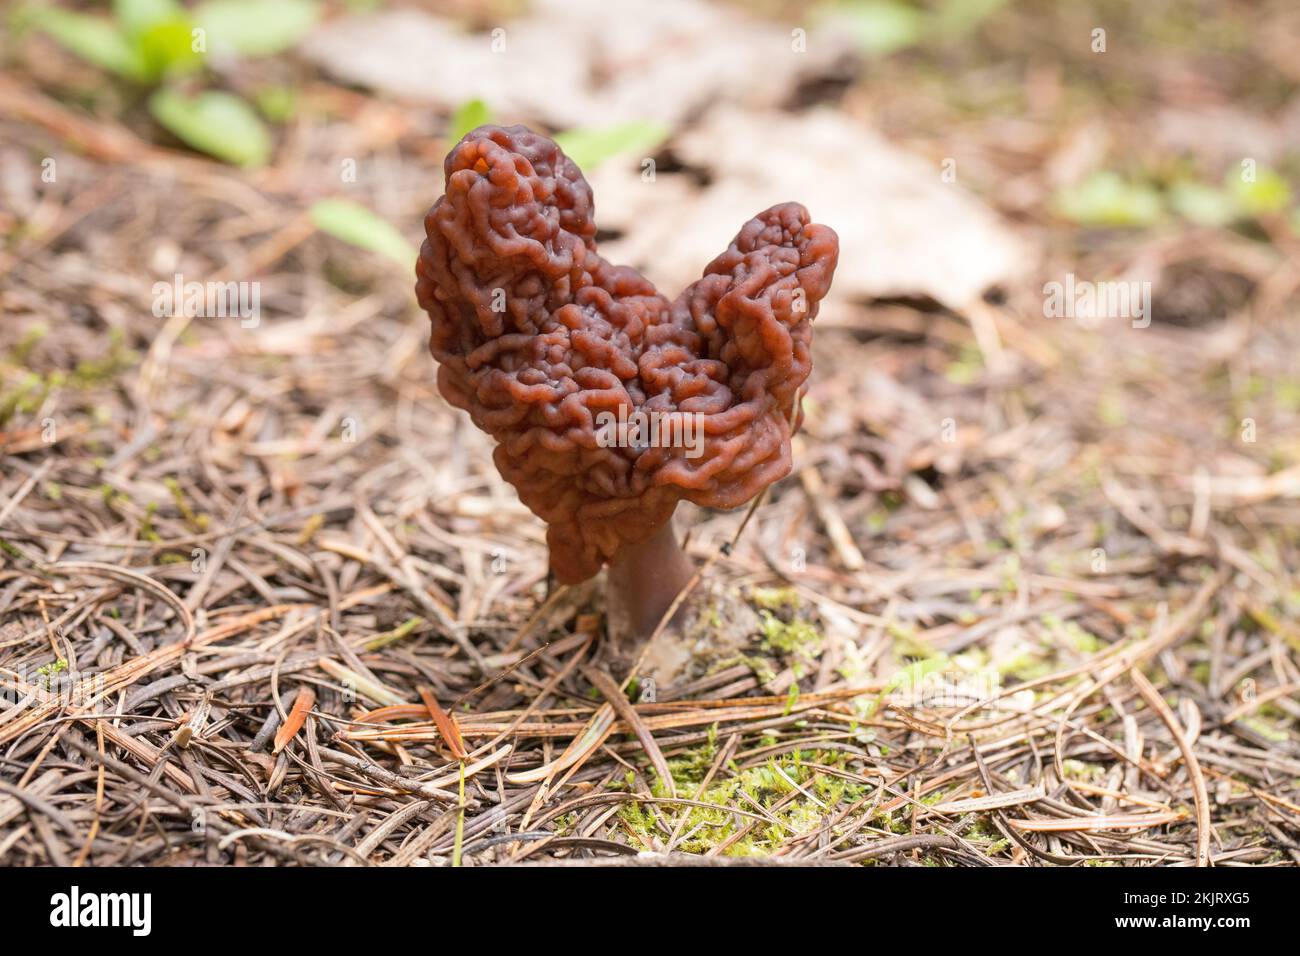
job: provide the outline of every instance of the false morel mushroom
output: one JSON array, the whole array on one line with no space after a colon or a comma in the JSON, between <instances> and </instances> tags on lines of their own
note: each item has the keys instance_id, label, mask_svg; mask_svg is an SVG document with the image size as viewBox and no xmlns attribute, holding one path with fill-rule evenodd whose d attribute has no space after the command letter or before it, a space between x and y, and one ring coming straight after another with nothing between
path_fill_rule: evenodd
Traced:
<instances>
[{"instance_id":1,"label":"false morel mushroom","mask_svg":"<svg viewBox=\"0 0 1300 956\"><path fill-rule=\"evenodd\" d=\"M486 126L466 134L445 159L446 192L429 210L417 268L417 300L430 317L440 393L496 440L494 463L528 508L547 523L551 569L559 583L581 583L607 566L610 627L641 635L649 633L694 572L673 534L671 518L679 500L726 510L744 504L791 470L791 436L800 423L799 394L811 370L811 322L829 289L838 254L837 235L796 203L777 204L751 219L697 280L671 302L633 268L611 265L597 254L592 191L580 171L552 140L525 127Z\"/></svg>"}]
</instances>

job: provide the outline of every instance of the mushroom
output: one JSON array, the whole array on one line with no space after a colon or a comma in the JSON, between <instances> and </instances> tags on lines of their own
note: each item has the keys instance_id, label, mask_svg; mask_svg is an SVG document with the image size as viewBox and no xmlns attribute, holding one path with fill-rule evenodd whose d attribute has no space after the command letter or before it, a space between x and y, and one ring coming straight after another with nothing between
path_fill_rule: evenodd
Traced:
<instances>
[{"instance_id":1,"label":"mushroom","mask_svg":"<svg viewBox=\"0 0 1300 956\"><path fill-rule=\"evenodd\" d=\"M651 633L694 572L674 535L671 519L679 500L724 510L743 505L791 470L791 436L800 424L799 393L811 370L811 323L830 285L838 254L837 235L796 203L778 204L753 217L693 284L671 302L633 268L611 265L597 254L592 191L575 164L548 138L523 127L487 125L466 134L445 159L446 193L429 209L417 269L417 299L432 321L431 352L439 364L437 382L441 395L497 441L493 462L527 507L546 522L551 568L558 582L575 585L607 567L609 632L640 638Z\"/></svg>"}]
</instances>

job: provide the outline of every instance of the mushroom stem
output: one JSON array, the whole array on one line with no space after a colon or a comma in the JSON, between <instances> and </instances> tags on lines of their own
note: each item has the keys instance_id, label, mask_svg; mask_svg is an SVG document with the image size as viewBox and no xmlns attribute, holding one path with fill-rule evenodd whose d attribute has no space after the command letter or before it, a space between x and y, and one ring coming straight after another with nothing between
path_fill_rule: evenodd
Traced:
<instances>
[{"instance_id":1,"label":"mushroom stem","mask_svg":"<svg viewBox=\"0 0 1300 956\"><path fill-rule=\"evenodd\" d=\"M608 634L613 644L625 653L649 638L674 600L692 578L695 568L677 542L670 519L644 541L622 546L607 570L607 616Z\"/></svg>"}]
</instances>

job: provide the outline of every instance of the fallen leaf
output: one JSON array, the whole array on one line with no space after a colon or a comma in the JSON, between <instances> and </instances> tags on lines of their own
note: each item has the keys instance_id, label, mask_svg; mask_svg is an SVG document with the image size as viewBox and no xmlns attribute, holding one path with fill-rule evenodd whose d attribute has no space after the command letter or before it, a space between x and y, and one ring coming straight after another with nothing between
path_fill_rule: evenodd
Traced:
<instances>
[{"instance_id":1,"label":"fallen leaf","mask_svg":"<svg viewBox=\"0 0 1300 956\"><path fill-rule=\"evenodd\" d=\"M602 253L612 261L638 266L671 295L696 278L750 217L775 203L796 200L807 206L814 221L830 225L839 234L841 268L821 314L832 317L852 300L900 296L928 297L959 310L993 286L1008 284L1030 266L1028 249L999 218L957 183L942 181L940 167L900 150L868 128L830 109L795 115L724 107L714 110L700 124L675 137L672 150L687 166L706 172L711 183L701 190L690 175L661 173L648 182L634 165L610 163L590 175L597 202L599 227L623 233L621 238L602 243ZM683 216L689 216L691 228L682 228Z\"/></svg>"},{"instance_id":2,"label":"fallen leaf","mask_svg":"<svg viewBox=\"0 0 1300 956\"><path fill-rule=\"evenodd\" d=\"M732 102L765 108L783 103L804 80L824 76L857 55L854 41L838 29L811 30L800 45L791 30L722 5L678 0L623 0L617 17L610 17L606 0L534 0L527 14L484 33L469 32L443 18L415 10L395 10L344 18L325 25L303 44L302 53L336 78L388 94L453 109L468 100L481 99L502 114L545 121L558 128L603 127L627 122L660 121L675 127L717 103Z\"/></svg>"}]
</instances>

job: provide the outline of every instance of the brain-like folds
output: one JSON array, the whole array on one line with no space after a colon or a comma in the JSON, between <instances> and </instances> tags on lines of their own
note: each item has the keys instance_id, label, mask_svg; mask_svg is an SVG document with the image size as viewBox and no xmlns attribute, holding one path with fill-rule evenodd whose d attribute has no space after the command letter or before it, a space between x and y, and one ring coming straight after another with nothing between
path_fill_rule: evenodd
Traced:
<instances>
[{"instance_id":1,"label":"brain-like folds","mask_svg":"<svg viewBox=\"0 0 1300 956\"><path fill-rule=\"evenodd\" d=\"M417 297L431 319L440 394L496 439L495 464L529 509L547 522L552 567L559 581L570 584L591 577L625 545L645 538L669 518L680 499L719 509L740 506L791 469L790 439L799 422L798 395L811 370L811 323L831 283L839 245L832 229L812 223L798 203L775 205L751 219L696 281L671 302L634 269L611 265L597 254L591 190L581 173L552 140L522 127L484 126L465 136L445 160L446 191L425 217L426 238L417 265Z\"/></svg>"}]
</instances>

